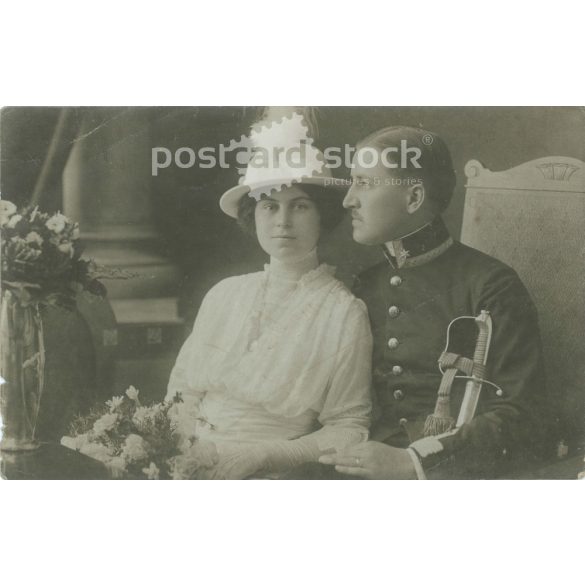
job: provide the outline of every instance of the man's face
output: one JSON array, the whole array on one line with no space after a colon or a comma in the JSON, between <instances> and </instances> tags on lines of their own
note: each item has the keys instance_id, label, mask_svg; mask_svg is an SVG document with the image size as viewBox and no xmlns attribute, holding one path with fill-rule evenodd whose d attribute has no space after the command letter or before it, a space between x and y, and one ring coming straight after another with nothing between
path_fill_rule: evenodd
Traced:
<instances>
[{"instance_id":1,"label":"man's face","mask_svg":"<svg viewBox=\"0 0 585 585\"><path fill-rule=\"evenodd\" d=\"M343 201L343 206L351 210L352 218L353 237L356 242L368 245L382 244L405 235L409 230L409 223L411 218L407 210L409 194L409 186L396 174L384 166L381 160L372 169L361 166L356 153L353 160L354 167L351 172L352 180L352 185Z\"/></svg>"}]
</instances>

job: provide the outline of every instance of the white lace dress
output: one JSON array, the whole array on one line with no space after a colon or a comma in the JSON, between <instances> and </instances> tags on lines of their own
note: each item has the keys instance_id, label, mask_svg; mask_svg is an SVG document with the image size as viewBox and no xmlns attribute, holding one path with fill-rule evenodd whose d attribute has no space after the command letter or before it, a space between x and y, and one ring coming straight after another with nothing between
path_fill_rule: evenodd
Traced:
<instances>
[{"instance_id":1,"label":"white lace dress","mask_svg":"<svg viewBox=\"0 0 585 585\"><path fill-rule=\"evenodd\" d=\"M335 269L323 264L294 281L278 278L267 265L264 271L225 279L211 289L204 299L191 334L180 351L169 381L167 399L180 392L184 401L180 406L180 427L183 433L217 443L270 444L278 462L272 467L281 469L317 459L319 454L367 439L371 407L370 391L372 339L365 305L351 294L333 275ZM200 424L199 418L205 419L210 424Z\"/></svg>"}]
</instances>

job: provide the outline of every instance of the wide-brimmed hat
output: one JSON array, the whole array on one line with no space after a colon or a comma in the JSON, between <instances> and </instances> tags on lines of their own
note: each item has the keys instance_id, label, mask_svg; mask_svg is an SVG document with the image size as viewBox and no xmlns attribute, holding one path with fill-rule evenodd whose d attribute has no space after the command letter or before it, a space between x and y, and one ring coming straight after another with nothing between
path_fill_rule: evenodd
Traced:
<instances>
[{"instance_id":1,"label":"wide-brimmed hat","mask_svg":"<svg viewBox=\"0 0 585 585\"><path fill-rule=\"evenodd\" d=\"M241 198L246 195L256 197L262 193L277 190L284 187L298 185L314 185L330 189L336 189L342 192L347 189L349 185L347 180L333 178L329 170L325 166L320 175L302 177L297 180L292 180L284 174L276 175L271 179L267 180L247 183L250 178L248 171L247 172L243 184L231 188L222 195L219 202L221 210L228 215L234 218L238 218L238 208Z\"/></svg>"},{"instance_id":2,"label":"wide-brimmed hat","mask_svg":"<svg viewBox=\"0 0 585 585\"><path fill-rule=\"evenodd\" d=\"M325 163L323 153L312 145L312 140L307 135L300 116L294 114L289 118L284 118L282 123L273 125L269 128L251 133L250 142L254 150L239 184L225 192L221 197L219 203L222 211L233 218L237 218L239 202L243 196L247 195L259 200L262 194L269 195L281 189L296 185L314 185L329 189L343 190L348 188L348 181L333 178Z\"/></svg>"}]
</instances>

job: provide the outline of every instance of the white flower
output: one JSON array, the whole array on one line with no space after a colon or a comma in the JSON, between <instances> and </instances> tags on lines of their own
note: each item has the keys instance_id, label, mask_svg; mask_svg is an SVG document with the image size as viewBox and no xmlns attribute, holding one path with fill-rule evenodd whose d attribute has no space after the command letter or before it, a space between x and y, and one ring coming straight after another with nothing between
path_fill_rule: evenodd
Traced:
<instances>
[{"instance_id":1,"label":"white flower","mask_svg":"<svg viewBox=\"0 0 585 585\"><path fill-rule=\"evenodd\" d=\"M105 445L98 443L94 443L90 442L80 448L81 453L105 463L109 463L112 458L112 454L109 449Z\"/></svg>"},{"instance_id":2,"label":"white flower","mask_svg":"<svg viewBox=\"0 0 585 585\"><path fill-rule=\"evenodd\" d=\"M80 231L78 226L76 223L75 226L72 231L71 238L73 240L79 239L80 235Z\"/></svg>"},{"instance_id":3,"label":"white flower","mask_svg":"<svg viewBox=\"0 0 585 585\"><path fill-rule=\"evenodd\" d=\"M45 224L48 229L58 234L62 232L65 227L67 219L66 217L60 213L57 213L49 219Z\"/></svg>"},{"instance_id":4,"label":"white flower","mask_svg":"<svg viewBox=\"0 0 585 585\"><path fill-rule=\"evenodd\" d=\"M37 232L33 231L26 235L25 241L28 243L34 243L39 245L39 246L43 244L43 239Z\"/></svg>"},{"instance_id":5,"label":"white flower","mask_svg":"<svg viewBox=\"0 0 585 585\"><path fill-rule=\"evenodd\" d=\"M70 242L67 242L60 244L57 246L59 251L63 253L67 254L71 257L73 257L74 253L74 249L72 244Z\"/></svg>"},{"instance_id":6,"label":"white flower","mask_svg":"<svg viewBox=\"0 0 585 585\"><path fill-rule=\"evenodd\" d=\"M8 221L11 216L16 212L17 208L12 202L4 200L0 200L0 226L4 226Z\"/></svg>"},{"instance_id":7,"label":"white flower","mask_svg":"<svg viewBox=\"0 0 585 585\"><path fill-rule=\"evenodd\" d=\"M94 433L99 436L100 435L111 429L116 425L118 418L117 414L108 413L105 414L99 419L94 423L93 428Z\"/></svg>"},{"instance_id":8,"label":"white flower","mask_svg":"<svg viewBox=\"0 0 585 585\"><path fill-rule=\"evenodd\" d=\"M149 467L147 468L143 468L142 470L149 480L158 480L159 478L160 471L153 461L151 462Z\"/></svg>"},{"instance_id":9,"label":"white flower","mask_svg":"<svg viewBox=\"0 0 585 585\"><path fill-rule=\"evenodd\" d=\"M125 392L128 397L129 398L134 401L138 401L139 390L135 388L135 387L131 385Z\"/></svg>"},{"instance_id":10,"label":"white flower","mask_svg":"<svg viewBox=\"0 0 585 585\"><path fill-rule=\"evenodd\" d=\"M152 408L140 406L136 410L134 414L132 419L135 424L140 427L144 426L146 424L154 418L154 414Z\"/></svg>"},{"instance_id":11,"label":"white flower","mask_svg":"<svg viewBox=\"0 0 585 585\"><path fill-rule=\"evenodd\" d=\"M14 214L7 223L8 228L15 228L18 223L22 218L22 216L18 214Z\"/></svg>"},{"instance_id":12,"label":"white flower","mask_svg":"<svg viewBox=\"0 0 585 585\"><path fill-rule=\"evenodd\" d=\"M146 443L143 438L135 434L130 434L126 439L124 445L122 455L129 461L136 461L148 457L148 453L146 449Z\"/></svg>"},{"instance_id":13,"label":"white flower","mask_svg":"<svg viewBox=\"0 0 585 585\"><path fill-rule=\"evenodd\" d=\"M109 400L107 401L105 405L109 406L110 410L111 413L115 411L123 402L123 400L124 400L122 396L116 396Z\"/></svg>"}]
</instances>

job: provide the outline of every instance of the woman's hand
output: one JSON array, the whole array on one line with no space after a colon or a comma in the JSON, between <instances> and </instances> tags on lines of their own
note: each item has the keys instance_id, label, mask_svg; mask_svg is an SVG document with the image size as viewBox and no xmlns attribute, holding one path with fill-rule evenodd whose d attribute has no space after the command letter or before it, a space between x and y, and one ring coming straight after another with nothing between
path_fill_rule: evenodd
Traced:
<instances>
[{"instance_id":1,"label":"woman's hand","mask_svg":"<svg viewBox=\"0 0 585 585\"><path fill-rule=\"evenodd\" d=\"M197 476L202 479L225 479L230 480L245 479L261 473L266 465L266 458L261 448L257 446L244 446L229 444L217 445L218 455L218 462L213 468L205 470Z\"/></svg>"},{"instance_id":2,"label":"woman's hand","mask_svg":"<svg viewBox=\"0 0 585 585\"><path fill-rule=\"evenodd\" d=\"M368 441L348 448L342 452L332 455L325 455L320 457L319 462L328 465L334 465L336 470L341 473L367 479L417 479L416 471L410 455L406 450L393 447L374 441Z\"/></svg>"}]
</instances>

